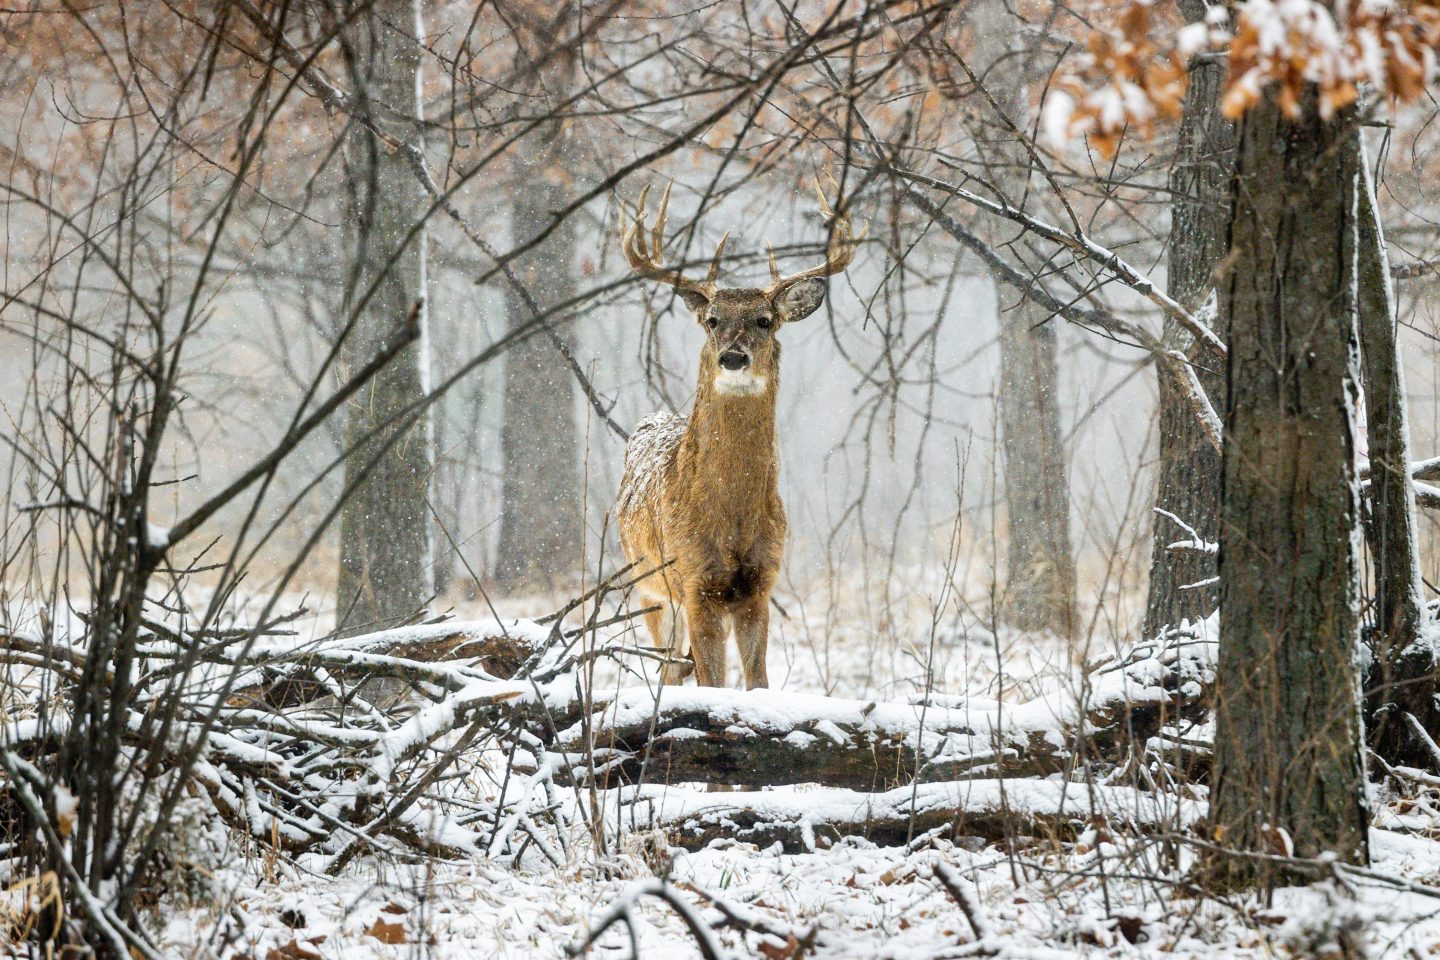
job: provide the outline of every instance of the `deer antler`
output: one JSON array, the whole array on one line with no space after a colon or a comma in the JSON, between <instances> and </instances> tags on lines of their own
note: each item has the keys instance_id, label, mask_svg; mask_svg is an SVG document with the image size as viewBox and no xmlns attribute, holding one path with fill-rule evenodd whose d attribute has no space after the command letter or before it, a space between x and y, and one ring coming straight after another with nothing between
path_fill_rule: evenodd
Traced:
<instances>
[{"instance_id":1,"label":"deer antler","mask_svg":"<svg viewBox=\"0 0 1440 960\"><path fill-rule=\"evenodd\" d=\"M715 251L705 280L701 283L688 278L676 270L668 270L661 265L664 241L664 228L671 190L671 185L666 187L657 217L647 240L645 226L647 197L650 188L648 184L642 189L638 202L635 218L622 233L622 248L629 263L634 271L649 278L675 287L683 293L688 292L697 294L709 300L714 298L721 260L729 232L722 237Z\"/></svg>"},{"instance_id":2,"label":"deer antler","mask_svg":"<svg viewBox=\"0 0 1440 960\"><path fill-rule=\"evenodd\" d=\"M767 243L768 257L772 281L765 289L766 296L773 298L795 284L807 279L827 277L844 271L853 260L859 241L865 235L855 236L848 213L835 213L816 180L815 188L822 214L832 221L825 263L783 278L780 273L773 248Z\"/></svg>"}]
</instances>

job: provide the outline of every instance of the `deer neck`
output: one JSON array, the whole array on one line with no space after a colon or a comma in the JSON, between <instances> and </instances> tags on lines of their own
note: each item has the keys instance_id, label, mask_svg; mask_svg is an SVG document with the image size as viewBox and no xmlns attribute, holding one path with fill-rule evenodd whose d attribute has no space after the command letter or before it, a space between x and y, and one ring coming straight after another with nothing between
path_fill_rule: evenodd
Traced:
<instances>
[{"instance_id":1,"label":"deer neck","mask_svg":"<svg viewBox=\"0 0 1440 960\"><path fill-rule=\"evenodd\" d=\"M720 369L713 351L708 348L702 355L695 401L687 432L695 460L694 485L713 503L741 502L757 506L765 502L763 495L775 490L778 484L778 456L776 436L776 407L778 394L779 348L776 344L764 373L767 382L763 391L753 395L722 393L714 387Z\"/></svg>"}]
</instances>

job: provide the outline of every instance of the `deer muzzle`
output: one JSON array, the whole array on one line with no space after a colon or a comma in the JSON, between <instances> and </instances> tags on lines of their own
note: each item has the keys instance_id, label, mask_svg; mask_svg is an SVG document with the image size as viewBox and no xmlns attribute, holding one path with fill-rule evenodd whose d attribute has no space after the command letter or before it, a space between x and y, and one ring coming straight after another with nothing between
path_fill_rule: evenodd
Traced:
<instances>
[{"instance_id":1,"label":"deer muzzle","mask_svg":"<svg viewBox=\"0 0 1440 960\"><path fill-rule=\"evenodd\" d=\"M747 353L734 349L727 349L718 356L719 365L726 370L737 371L747 368L751 362L751 358Z\"/></svg>"},{"instance_id":2,"label":"deer muzzle","mask_svg":"<svg viewBox=\"0 0 1440 960\"><path fill-rule=\"evenodd\" d=\"M743 396L759 396L764 393L768 384L767 377L755 369L751 353L737 344L729 347L722 351L717 358L719 368L716 372L714 384L717 392L722 395Z\"/></svg>"}]
</instances>

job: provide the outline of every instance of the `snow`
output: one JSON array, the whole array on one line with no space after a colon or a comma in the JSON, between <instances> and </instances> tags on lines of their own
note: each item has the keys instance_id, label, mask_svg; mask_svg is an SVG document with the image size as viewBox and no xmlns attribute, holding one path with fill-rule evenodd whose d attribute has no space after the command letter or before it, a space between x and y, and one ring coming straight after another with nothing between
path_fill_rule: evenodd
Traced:
<instances>
[{"instance_id":1,"label":"snow","mask_svg":"<svg viewBox=\"0 0 1440 960\"><path fill-rule=\"evenodd\" d=\"M525 645L539 647L550 635L551 627L529 619L517 618L492 618L442 621L435 623L408 626L369 633L354 637L327 641L323 647L328 651L352 650L358 653L431 643L458 636L476 640L498 636L510 637ZM270 651L287 653L301 645L310 646L309 642L286 638L263 637L255 641L252 651L257 655Z\"/></svg>"},{"instance_id":2,"label":"snow","mask_svg":"<svg viewBox=\"0 0 1440 960\"><path fill-rule=\"evenodd\" d=\"M554 801L578 816L559 831L547 826L518 859L500 842L478 845L462 811L416 804L401 815L409 829L461 853L457 859L411 864L364 854L331 878L328 855L305 854L293 861L267 853L270 839L227 835L209 898L169 903L151 921L164 956L347 958L559 958L605 920L616 918L589 955L628 957L632 932L642 958L693 958L702 954L675 903L708 928L724 919L713 898L764 934L718 928L711 949L725 957L782 956L787 936L813 939L812 957L923 960L981 952L1023 958L1312 956L1311 944L1354 935L1395 957L1440 946L1440 902L1426 892L1440 861L1440 800L1378 795L1372 871L1402 883L1349 874L1343 883L1277 891L1272 904L1190 899L1183 884L1193 856L1158 839L1199 821L1205 794L1140 793L1126 786L1066 779L983 779L904 786L872 793L801 786L713 794L693 785L624 787L595 792L559 790L551 801L533 774L512 785L504 835L528 836L527 813ZM1117 660L1079 684L1068 654L1053 640L958 629L937 639L935 676L949 680L937 691L906 677L906 658L856 644L860 625L830 618L808 625L794 602L796 620L777 623L772 659L778 689L749 691L664 688L659 702L668 710L705 709L723 726L773 732L801 747L859 730L940 751L994 750L994 736L1054 736L1088 704L1168 696L1159 684L1177 664L1196 685L1214 668L1215 620L1181 626L1170 639L1114 650ZM950 840L918 830L907 846L885 846L816 829L821 824L916 817L961 807L974 816L996 811L1060 818L1080 833L1056 840L1039 826L999 844L964 836ZM394 763L447 726L456 708L505 692L562 703L575 694L565 678L539 690L474 674L455 701L422 705L376 745L380 762ZM384 636L326 641L329 652L378 659L393 644L500 632L539 643L553 627L502 615L399 629ZM739 808L758 810L808 843L808 851L748 840L736 831L693 853L674 847L651 824L711 821ZM644 721L655 713L655 688L618 686L619 673L596 680L608 722ZM475 756L448 787L457 798L493 799L494 789L479 772L504 757ZM301 725L305 717L255 711L255 723ZM313 643L298 636L264 639L273 652ZM33 722L16 717L4 742L34 734ZM603 848L587 828L592 810L602 810ZM978 933L955 900L955 889L979 921ZM266 759L258 746L236 742L225 749L254 750L256 763ZM976 732L940 742L940 728ZM561 865L553 866L537 851L542 842ZM624 640L623 625L602 639Z\"/></svg>"},{"instance_id":3,"label":"snow","mask_svg":"<svg viewBox=\"0 0 1440 960\"><path fill-rule=\"evenodd\" d=\"M655 413L644 419L637 425L626 447L624 462L625 472L617 503L617 513L622 517L629 515L657 494L663 481L664 471L673 460L674 454L688 425L687 418L675 414Z\"/></svg>"},{"instance_id":4,"label":"snow","mask_svg":"<svg viewBox=\"0 0 1440 960\"><path fill-rule=\"evenodd\" d=\"M1176 32L1176 50L1183 56L1188 57L1204 49L1210 42L1211 26L1203 21L1185 25Z\"/></svg>"},{"instance_id":5,"label":"snow","mask_svg":"<svg viewBox=\"0 0 1440 960\"><path fill-rule=\"evenodd\" d=\"M723 844L658 862L639 842L612 851L595 867L578 862L565 871L516 870L483 858L435 867L367 866L333 879L279 861L267 881L228 866L224 878L234 884L213 905L169 914L160 939L167 955L182 955L217 926L234 936L236 952L260 957L291 942L311 945L317 957L362 960L418 955L443 960L474 957L557 958L623 905L632 918L640 957L685 960L702 956L680 916L653 895L665 886L708 925L720 919L707 897L719 896L750 921L815 937L814 957L903 960L952 956L977 943L975 933L940 879L955 879L981 921L985 945L1022 958L1128 957L1245 958L1318 955L1298 947L1333 934L1338 924L1355 928L1378 956L1404 957L1412 946L1421 956L1440 941L1436 899L1359 877L1347 889L1331 885L1279 889L1271 904L1201 902L1186 896L1177 871L1161 868L1154 850L1117 837L1102 860L1041 842L1011 853L993 846L973 850L938 840L913 851L851 842L813 853L781 854L744 843ZM1434 873L1440 843L1376 830L1371 837L1377 868L1418 876ZM715 936L722 957L758 957L761 938L724 931ZM629 956L629 936L621 925L604 935L590 956ZM406 944L388 945L368 933L380 921L401 925ZM1128 877L1153 870L1154 883Z\"/></svg>"},{"instance_id":6,"label":"snow","mask_svg":"<svg viewBox=\"0 0 1440 960\"><path fill-rule=\"evenodd\" d=\"M738 809L757 812L768 824L853 824L858 832L877 819L902 819L931 812L963 808L967 815L999 813L1053 817L1068 815L1079 821L1101 816L1109 822L1190 826L1203 814L1203 804L1166 795L1139 798L1133 789L1073 783L1060 779L969 779L951 783L923 783L875 793L841 789L799 789L722 793L697 793L659 785L618 790L602 804L636 808L640 813L626 815L629 822L658 823L717 820Z\"/></svg>"},{"instance_id":7,"label":"snow","mask_svg":"<svg viewBox=\"0 0 1440 960\"><path fill-rule=\"evenodd\" d=\"M146 533L146 545L153 550L166 550L171 544L171 528L147 522Z\"/></svg>"}]
</instances>

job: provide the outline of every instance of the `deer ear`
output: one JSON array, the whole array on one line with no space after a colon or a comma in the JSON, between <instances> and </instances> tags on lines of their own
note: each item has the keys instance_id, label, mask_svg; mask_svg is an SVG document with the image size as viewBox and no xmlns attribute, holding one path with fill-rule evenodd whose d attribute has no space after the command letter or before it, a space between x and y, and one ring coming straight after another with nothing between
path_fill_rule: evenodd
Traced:
<instances>
[{"instance_id":1,"label":"deer ear","mask_svg":"<svg viewBox=\"0 0 1440 960\"><path fill-rule=\"evenodd\" d=\"M824 301L827 291L827 284L825 280L817 278L810 278L797 283L783 291L776 299L776 305L782 319L786 322L792 322L804 319L817 310Z\"/></svg>"},{"instance_id":2,"label":"deer ear","mask_svg":"<svg viewBox=\"0 0 1440 960\"><path fill-rule=\"evenodd\" d=\"M686 304L698 317L708 305L709 301L703 294L688 290L680 290L680 295Z\"/></svg>"}]
</instances>

